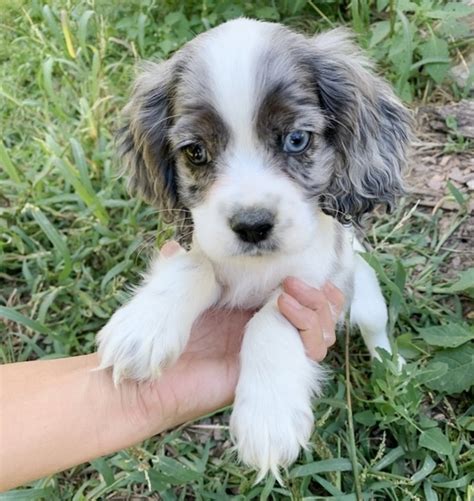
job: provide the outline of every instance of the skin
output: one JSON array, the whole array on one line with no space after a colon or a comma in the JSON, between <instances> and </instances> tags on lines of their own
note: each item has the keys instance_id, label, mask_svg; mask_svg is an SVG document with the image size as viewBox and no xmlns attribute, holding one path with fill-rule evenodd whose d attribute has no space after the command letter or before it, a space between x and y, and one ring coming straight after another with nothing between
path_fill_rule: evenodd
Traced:
<instances>
[{"instance_id":1,"label":"skin","mask_svg":"<svg viewBox=\"0 0 474 501\"><path fill-rule=\"evenodd\" d=\"M110 371L96 371L99 360L97 354L60 359L9 364L0 367L0 490L6 490L138 443L151 436L224 407L232 403L239 372L239 353L245 326L253 311L208 310L194 326L187 348L175 365L165 370L160 379L152 382L125 381L118 387L114 387ZM277 302L281 312L299 331L308 354L315 361L323 360L329 347L335 342L335 320L342 309L344 301L342 293L329 283L319 291L290 276L283 284L284 291ZM180 247L175 241L163 246L162 253L165 257L173 255Z\"/></svg>"}]
</instances>

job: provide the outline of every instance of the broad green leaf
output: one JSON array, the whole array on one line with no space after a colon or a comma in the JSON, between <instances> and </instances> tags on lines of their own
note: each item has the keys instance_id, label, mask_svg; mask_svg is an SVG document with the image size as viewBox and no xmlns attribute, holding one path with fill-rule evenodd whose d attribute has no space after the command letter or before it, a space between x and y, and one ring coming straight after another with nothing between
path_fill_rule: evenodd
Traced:
<instances>
[{"instance_id":1,"label":"broad green leaf","mask_svg":"<svg viewBox=\"0 0 474 501\"><path fill-rule=\"evenodd\" d=\"M468 343L456 348L440 351L435 354L430 362L427 366L428 369L432 368L434 364L447 364L447 375L432 380L426 383L429 388L435 390L450 394L459 393L463 391L467 391L474 383L474 343Z\"/></svg>"},{"instance_id":2,"label":"broad green leaf","mask_svg":"<svg viewBox=\"0 0 474 501\"><path fill-rule=\"evenodd\" d=\"M403 333L405 334L398 335L396 339L396 343L399 350L404 357L409 359L414 358L418 356L420 352L420 348L418 348L417 344L413 340L413 333Z\"/></svg>"},{"instance_id":3,"label":"broad green leaf","mask_svg":"<svg viewBox=\"0 0 474 501\"><path fill-rule=\"evenodd\" d=\"M421 44L419 48L423 59L440 58L447 59L448 62L440 62L426 63L424 67L426 71L436 83L441 83L445 77L449 69L449 55L448 45L446 41L434 35L432 35L430 39L425 43Z\"/></svg>"},{"instance_id":4,"label":"broad green leaf","mask_svg":"<svg viewBox=\"0 0 474 501\"><path fill-rule=\"evenodd\" d=\"M367 410L355 414L354 416L354 420L358 423L362 424L366 426L373 426L377 421L376 417L372 411Z\"/></svg>"},{"instance_id":5,"label":"broad green leaf","mask_svg":"<svg viewBox=\"0 0 474 501\"><path fill-rule=\"evenodd\" d=\"M422 466L410 479L413 484L415 484L419 482L425 478L433 471L436 466L435 461L428 454L425 458Z\"/></svg>"},{"instance_id":6,"label":"broad green leaf","mask_svg":"<svg viewBox=\"0 0 474 501\"><path fill-rule=\"evenodd\" d=\"M159 471L152 469L148 470L148 476L152 489L157 492L161 492L165 490L169 485L168 479L162 475Z\"/></svg>"},{"instance_id":7,"label":"broad green leaf","mask_svg":"<svg viewBox=\"0 0 474 501\"><path fill-rule=\"evenodd\" d=\"M172 484L182 484L200 479L202 477L202 473L195 471L175 460L169 457L161 456L155 466L164 477L166 481Z\"/></svg>"},{"instance_id":8,"label":"broad green leaf","mask_svg":"<svg viewBox=\"0 0 474 501\"><path fill-rule=\"evenodd\" d=\"M390 21L381 21L374 23L371 27L371 31L372 35L369 44L369 49L375 46L387 37L390 31Z\"/></svg>"},{"instance_id":9,"label":"broad green leaf","mask_svg":"<svg viewBox=\"0 0 474 501\"><path fill-rule=\"evenodd\" d=\"M450 323L442 326L433 326L420 329L419 332L424 341L430 345L450 348L454 348L474 339L474 330L470 329L465 325L457 323Z\"/></svg>"},{"instance_id":10,"label":"broad green leaf","mask_svg":"<svg viewBox=\"0 0 474 501\"><path fill-rule=\"evenodd\" d=\"M115 480L113 471L108 461L101 457L92 461L91 462L92 466L101 474L104 480L107 485L111 485Z\"/></svg>"},{"instance_id":11,"label":"broad green leaf","mask_svg":"<svg viewBox=\"0 0 474 501\"><path fill-rule=\"evenodd\" d=\"M392 61L398 76L396 83L397 93L404 99L410 101L412 98L412 92L410 84L408 80L410 75L411 67L413 62L414 44L414 35L417 30L400 9L397 9L397 18L400 20L397 23L398 29L396 34L391 41L388 57Z\"/></svg>"},{"instance_id":12,"label":"broad green leaf","mask_svg":"<svg viewBox=\"0 0 474 501\"><path fill-rule=\"evenodd\" d=\"M396 4L398 9L402 12L413 12L417 10L417 5L416 3L411 1L412 0L398 0Z\"/></svg>"},{"instance_id":13,"label":"broad green leaf","mask_svg":"<svg viewBox=\"0 0 474 501\"><path fill-rule=\"evenodd\" d=\"M426 480L423 484L423 489L426 501L438 501L438 497L432 486L431 482L427 481Z\"/></svg>"},{"instance_id":14,"label":"broad green leaf","mask_svg":"<svg viewBox=\"0 0 474 501\"><path fill-rule=\"evenodd\" d=\"M439 27L437 31L439 34L456 39L461 39L461 38L469 36L470 30L469 24L461 20L450 17L442 22Z\"/></svg>"},{"instance_id":15,"label":"broad green leaf","mask_svg":"<svg viewBox=\"0 0 474 501\"><path fill-rule=\"evenodd\" d=\"M184 21L182 20L187 21L187 20L184 14L180 11L174 11L168 14L167 14L164 20L164 24L168 26L172 26L178 23Z\"/></svg>"},{"instance_id":16,"label":"broad green leaf","mask_svg":"<svg viewBox=\"0 0 474 501\"><path fill-rule=\"evenodd\" d=\"M272 6L266 6L260 8L256 10L256 14L258 18L267 19L269 19L277 21L280 19L280 16L277 9Z\"/></svg>"},{"instance_id":17,"label":"broad green leaf","mask_svg":"<svg viewBox=\"0 0 474 501\"><path fill-rule=\"evenodd\" d=\"M469 431L474 432L474 416L461 416L457 421L458 425L462 427Z\"/></svg>"},{"instance_id":18,"label":"broad green leaf","mask_svg":"<svg viewBox=\"0 0 474 501\"><path fill-rule=\"evenodd\" d=\"M459 279L453 284L445 289L444 288L445 292L449 293L453 293L466 292L470 297L474 297L474 268L469 268L459 274Z\"/></svg>"},{"instance_id":19,"label":"broad green leaf","mask_svg":"<svg viewBox=\"0 0 474 501\"><path fill-rule=\"evenodd\" d=\"M404 449L400 445L394 449L390 450L383 458L374 465L372 469L375 471L379 471L382 470L393 463L398 459L404 455L405 453Z\"/></svg>"},{"instance_id":20,"label":"broad green leaf","mask_svg":"<svg viewBox=\"0 0 474 501\"><path fill-rule=\"evenodd\" d=\"M443 9L438 9L426 11L425 14L428 17L434 19L441 19L456 18L461 17L468 16L474 13L474 10L472 6L462 2L452 2L445 5Z\"/></svg>"},{"instance_id":21,"label":"broad green leaf","mask_svg":"<svg viewBox=\"0 0 474 501\"><path fill-rule=\"evenodd\" d=\"M432 363L416 376L416 381L420 384L427 384L428 382L445 376L448 371L448 366L444 363Z\"/></svg>"},{"instance_id":22,"label":"broad green leaf","mask_svg":"<svg viewBox=\"0 0 474 501\"><path fill-rule=\"evenodd\" d=\"M419 439L419 445L425 448L436 452L443 455L448 455L452 453L452 448L451 444L447 438L442 431L438 428L432 428L422 432Z\"/></svg>"},{"instance_id":23,"label":"broad green leaf","mask_svg":"<svg viewBox=\"0 0 474 501\"><path fill-rule=\"evenodd\" d=\"M352 465L349 459L345 458L339 458L337 459L331 459L318 461L295 467L290 473L290 478L302 477L312 475L318 473L338 471L352 471Z\"/></svg>"},{"instance_id":24,"label":"broad green leaf","mask_svg":"<svg viewBox=\"0 0 474 501\"><path fill-rule=\"evenodd\" d=\"M456 489L463 488L469 485L473 478L473 473L468 473L468 474L463 476L463 477L452 480L437 482L433 481L433 486L440 488L452 489Z\"/></svg>"}]
</instances>

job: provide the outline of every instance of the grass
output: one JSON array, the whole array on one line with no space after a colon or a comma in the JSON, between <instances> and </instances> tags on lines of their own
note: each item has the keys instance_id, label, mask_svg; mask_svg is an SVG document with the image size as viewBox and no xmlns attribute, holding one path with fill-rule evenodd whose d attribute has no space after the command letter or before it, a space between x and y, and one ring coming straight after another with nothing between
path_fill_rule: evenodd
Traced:
<instances>
[{"instance_id":1,"label":"grass","mask_svg":"<svg viewBox=\"0 0 474 501\"><path fill-rule=\"evenodd\" d=\"M151 250L171 235L154 210L127 195L117 173L112 136L133 75L133 65L143 57L165 57L195 33L240 14L282 21L310 32L341 24L350 24L403 98L409 101L427 102L441 96L465 97L469 92L448 81L448 69L461 58L470 41L462 21L466 14L465 5L427 0L413 3L391 0L341 2L289 1L244 3L216 2L122 2L64 1L1 2L0 7L0 116L3 141L0 147L0 222L1 226L0 311L5 320L0 345L0 358L3 363L93 352L95 334L122 300L126 285L137 282ZM206 418L207 429L189 426L149 440L137 446L75 468L4 495L1 499L102 499L113 494L123 496L141 495L164 499L316 499L463 500L473 496L474 458L471 433L474 429L472 394L474 363L473 331L464 315L474 288L473 270L449 271L457 231L468 219L466 196L450 185L446 195L458 203L447 224L442 208L431 215L408 199L394 215L378 217L366 236L374 251L365 256L379 274L390 308L390 329L396 337L398 349L410 362L401 376L389 360L371 365L359 335L351 337L351 359L343 336L326 361L334 371L323 398L315 406L316 425L310 448L290 470L284 487L277 486L272 478L254 487L254 473L237 464L229 446L225 414Z\"/></svg>"}]
</instances>

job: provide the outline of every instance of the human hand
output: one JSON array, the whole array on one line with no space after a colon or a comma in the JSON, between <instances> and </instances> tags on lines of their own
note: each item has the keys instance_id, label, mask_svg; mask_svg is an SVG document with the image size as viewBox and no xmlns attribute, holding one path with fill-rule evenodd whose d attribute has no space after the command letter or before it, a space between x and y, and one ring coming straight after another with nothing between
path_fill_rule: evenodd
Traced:
<instances>
[{"instance_id":1,"label":"human hand","mask_svg":"<svg viewBox=\"0 0 474 501\"><path fill-rule=\"evenodd\" d=\"M141 383L140 388L150 419L155 419L158 414L167 422L159 424L158 432L209 413L232 403L239 373L239 354L245 328L254 311L217 309L210 309L202 315L193 327L186 349L174 365L163 372L159 380L149 383ZM299 331L308 356L319 363L325 358L328 348L335 343L335 325L344 305L344 296L340 290L328 282L320 291L295 278L291 277L282 282L284 291L278 299L278 305L281 312ZM170 257L182 249L177 242L168 242L162 247L161 254L164 258Z\"/></svg>"}]
</instances>

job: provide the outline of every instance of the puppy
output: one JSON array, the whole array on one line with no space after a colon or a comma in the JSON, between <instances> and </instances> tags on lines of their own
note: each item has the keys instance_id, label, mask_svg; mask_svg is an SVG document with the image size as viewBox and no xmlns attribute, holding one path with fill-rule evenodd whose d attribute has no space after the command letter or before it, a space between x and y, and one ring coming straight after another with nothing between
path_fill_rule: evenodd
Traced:
<instances>
[{"instance_id":1,"label":"puppy","mask_svg":"<svg viewBox=\"0 0 474 501\"><path fill-rule=\"evenodd\" d=\"M291 274L318 288L328 279L344 292L350 306L351 321L358 325L372 357L377 357L377 347L391 352L386 330L387 310L374 272L356 252L363 249L354 239L351 226L379 202L390 207L403 191L401 172L405 163L409 131L409 115L384 81L372 73L370 64L352 44L350 35L340 28L311 38L298 34L281 25L238 18L198 36L165 62L146 64L134 87L132 98L126 109L127 123L121 132L121 151L131 187L181 227L183 235L193 226L191 251L163 261L156 259L145 279L132 298L113 315L98 337L101 368L112 367L115 384L123 378L142 380L156 377L179 357L186 344L194 321L209 307L260 308L247 325L241 352L241 370L230 427L242 461L258 469L261 479L269 470L278 477L279 469L292 463L310 438L313 422L311 398L320 394L324 371L307 357L296 329L279 313L276 302L282 280Z\"/></svg>"}]
</instances>

